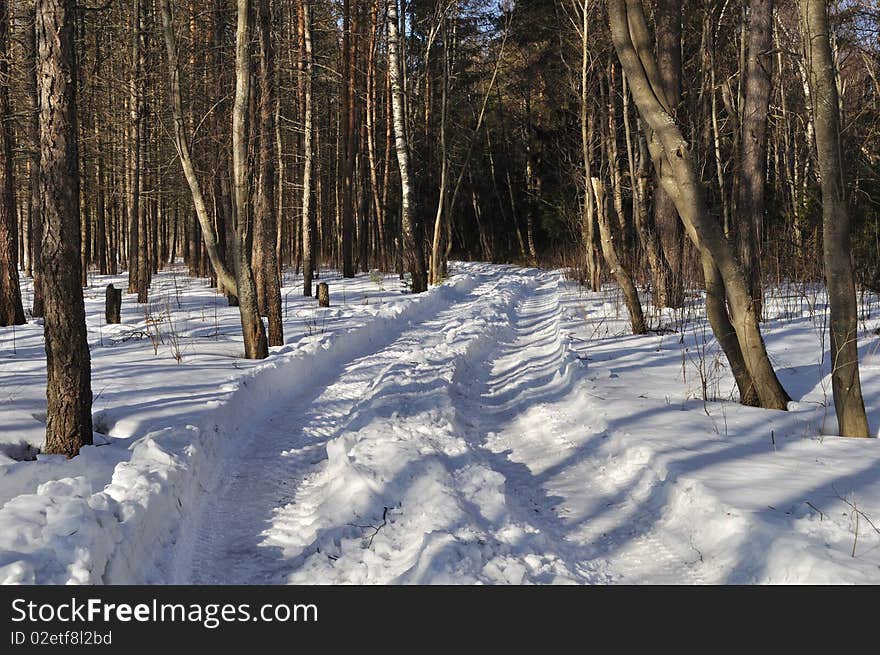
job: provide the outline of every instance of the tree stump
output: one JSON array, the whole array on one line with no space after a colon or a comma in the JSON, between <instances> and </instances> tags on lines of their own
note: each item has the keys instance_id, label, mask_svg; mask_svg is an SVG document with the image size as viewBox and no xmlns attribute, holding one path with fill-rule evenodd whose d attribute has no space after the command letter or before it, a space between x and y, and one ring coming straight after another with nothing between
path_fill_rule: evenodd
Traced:
<instances>
[{"instance_id":1,"label":"tree stump","mask_svg":"<svg viewBox=\"0 0 880 655\"><path fill-rule=\"evenodd\" d=\"M116 289L112 283L107 286L106 291L105 318L107 324L117 324L121 323L122 289Z\"/></svg>"},{"instance_id":2,"label":"tree stump","mask_svg":"<svg viewBox=\"0 0 880 655\"><path fill-rule=\"evenodd\" d=\"M318 305L321 307L329 307L330 302L329 293L329 288L327 283L322 282L317 285L317 293Z\"/></svg>"}]
</instances>

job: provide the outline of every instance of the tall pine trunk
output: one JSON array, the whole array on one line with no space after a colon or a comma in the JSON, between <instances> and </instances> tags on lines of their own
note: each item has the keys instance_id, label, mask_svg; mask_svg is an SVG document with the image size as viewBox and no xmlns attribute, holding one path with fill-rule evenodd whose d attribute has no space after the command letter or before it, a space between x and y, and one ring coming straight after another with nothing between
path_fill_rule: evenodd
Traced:
<instances>
[{"instance_id":1,"label":"tall pine trunk","mask_svg":"<svg viewBox=\"0 0 880 655\"><path fill-rule=\"evenodd\" d=\"M313 156L313 141L312 80L313 68L312 55L311 0L302 0L304 50L303 75L303 111L304 115L302 193L302 242L303 264L303 296L312 296L312 284L315 267L315 219L312 214L311 204Z\"/></svg>"},{"instance_id":2,"label":"tall pine trunk","mask_svg":"<svg viewBox=\"0 0 880 655\"><path fill-rule=\"evenodd\" d=\"M0 0L0 326L19 325L26 322L22 303L18 273L19 244L18 246L18 226L15 197L13 147L13 133L9 97L9 12L6 0Z\"/></svg>"},{"instance_id":3,"label":"tall pine trunk","mask_svg":"<svg viewBox=\"0 0 880 655\"><path fill-rule=\"evenodd\" d=\"M81 447L92 443L90 354L87 338L84 304L80 280L80 202L76 102L76 68L73 30L76 10L74 0L36 0L41 155L40 168L40 192L44 217L43 252L45 311L44 333L47 362L47 410L45 452L73 457L78 454Z\"/></svg>"}]
</instances>

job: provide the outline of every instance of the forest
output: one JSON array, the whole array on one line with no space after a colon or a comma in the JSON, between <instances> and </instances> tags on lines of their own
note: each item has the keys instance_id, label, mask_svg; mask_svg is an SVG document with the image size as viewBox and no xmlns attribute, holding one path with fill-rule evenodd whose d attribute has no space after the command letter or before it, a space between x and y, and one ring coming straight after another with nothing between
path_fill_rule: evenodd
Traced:
<instances>
[{"instance_id":1,"label":"forest","mask_svg":"<svg viewBox=\"0 0 880 655\"><path fill-rule=\"evenodd\" d=\"M607 391L574 369L623 356L639 398L656 398L656 413L693 401L694 434L760 433L761 449L798 436L876 437L880 422L875 356L880 286L880 3L860 0L0 0L0 351L10 447L2 449L13 468L55 456L42 474L14 473L33 482L0 495L8 505L65 474L90 480L76 498L111 488L128 460L82 453L153 434L160 424L118 413L135 397L105 390L159 393L150 375L165 375L169 387L204 374L205 387L223 389L223 382L201 367L199 339L221 338L234 368L266 365L266 412L314 375L325 395L355 403L343 410L319 394L301 397L289 424L327 450L324 474L353 483L340 500L370 527L362 551L388 532L403 499L347 474L353 438L387 413L379 400L364 409L365 380L345 377L373 355L363 374L379 381L407 362L407 389L425 365L452 400L423 388L413 403L391 396L396 416L381 435L414 421L440 431L478 424L484 451L498 437L493 422L553 436L593 426L596 410L552 434L527 394L498 414L456 396L490 399L562 376L569 405ZM99 569L105 580L212 582L222 578L188 570L137 572L111 554ZM863 506L828 479L820 485L856 524L852 555L880 534ZM556 563L518 576L502 566L493 582L573 578L584 553L558 553ZM340 323L325 359L301 372L297 358L330 333ZM872 442L856 439L839 446L843 460L880 457ZM121 366L167 348L172 355L164 370ZM715 581L762 581L725 560ZM279 464L265 455L246 465L254 481ZM642 466L639 444L619 450L628 467ZM677 428L648 412L645 421L671 439ZM488 467L513 485L517 472L507 460ZM317 537L291 557L302 574ZM186 410L162 429L196 429ZM249 459L251 445L217 455L218 461ZM232 416L212 423L233 434L247 427ZM143 406L176 407L176 399L154 395ZM214 313L213 325L190 326L197 311ZM263 410L253 398L243 403L259 426ZM210 499L201 520L228 511ZM618 364L599 377L617 389ZM303 468L277 474L313 482ZM183 558L201 558L196 536ZM309 411L332 427L310 427ZM852 540L852 527L840 527L839 542ZM291 447L280 434L273 457ZM580 481L582 461L565 474ZM180 490L180 507L198 502ZM880 491L876 474L862 488Z\"/></svg>"}]
</instances>

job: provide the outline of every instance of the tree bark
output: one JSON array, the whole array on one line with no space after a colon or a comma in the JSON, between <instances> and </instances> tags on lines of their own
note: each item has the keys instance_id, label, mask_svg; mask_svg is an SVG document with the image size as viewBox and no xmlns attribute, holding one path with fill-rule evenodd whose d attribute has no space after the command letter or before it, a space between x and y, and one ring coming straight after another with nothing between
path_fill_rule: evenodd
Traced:
<instances>
[{"instance_id":1,"label":"tree bark","mask_svg":"<svg viewBox=\"0 0 880 655\"><path fill-rule=\"evenodd\" d=\"M749 42L741 141L742 149L742 160L737 205L740 258L747 280L756 315L760 317L762 313L763 296L759 248L765 201L766 149L766 129L771 89L770 55L772 43L773 0L750 0Z\"/></svg>"},{"instance_id":2,"label":"tree bark","mask_svg":"<svg viewBox=\"0 0 880 655\"><path fill-rule=\"evenodd\" d=\"M302 0L303 20L304 59L303 68L303 116L304 114L302 193L302 241L303 263L303 296L312 296L313 273L315 269L315 255L314 222L311 206L313 154L313 127L312 86L313 64L311 14L311 0Z\"/></svg>"},{"instance_id":3,"label":"tree bark","mask_svg":"<svg viewBox=\"0 0 880 655\"><path fill-rule=\"evenodd\" d=\"M423 238L423 228L420 217L413 210L411 167L405 128L404 97L402 85L402 73L399 55L398 17L397 0L389 0L387 14L388 46L388 63L390 75L395 150L397 156L401 185L402 225L404 257L411 276L411 292L419 293L427 290L427 273L422 242Z\"/></svg>"},{"instance_id":4,"label":"tree bark","mask_svg":"<svg viewBox=\"0 0 880 655\"><path fill-rule=\"evenodd\" d=\"M353 258L354 220L353 193L355 153L355 71L353 63L356 58L352 40L353 35L351 0L343 0L342 67L341 96L342 164L341 248L343 277L354 277L355 273Z\"/></svg>"},{"instance_id":5,"label":"tree bark","mask_svg":"<svg viewBox=\"0 0 880 655\"><path fill-rule=\"evenodd\" d=\"M232 116L233 182L235 205L235 239L233 244L237 294L244 341L245 357L249 359L261 359L268 356L268 345L264 326L257 307L256 288L250 258L253 241L249 202L247 149L248 139L246 124L250 87L249 47L250 43L250 0L237 0L236 52L235 57L235 92Z\"/></svg>"},{"instance_id":6,"label":"tree bark","mask_svg":"<svg viewBox=\"0 0 880 655\"><path fill-rule=\"evenodd\" d=\"M281 308L281 287L277 257L277 229L275 209L275 189L276 175L274 146L275 92L275 80L273 72L275 51L272 35L272 14L270 0L259 0L259 80L260 94L259 99L260 143L257 205L255 215L256 246L254 250L255 261L261 261L261 275L268 320L268 346L280 346L284 344Z\"/></svg>"},{"instance_id":7,"label":"tree bark","mask_svg":"<svg viewBox=\"0 0 880 655\"><path fill-rule=\"evenodd\" d=\"M858 362L857 326L858 312L851 259L850 222L845 191L843 162L841 154L839 104L825 3L821 0L800 0L800 6L806 65L809 73L822 195L823 219L823 251L830 310L831 372L834 401L840 436L870 437L861 389Z\"/></svg>"},{"instance_id":8,"label":"tree bark","mask_svg":"<svg viewBox=\"0 0 880 655\"><path fill-rule=\"evenodd\" d=\"M128 211L128 263L129 267L128 286L128 293L138 293L138 302L141 302L139 290L138 276L141 271L139 261L141 232L139 228L140 213L141 163L141 137L142 133L141 116L141 91L142 39L141 0L131 0L131 34L132 42L131 66L129 74L129 87L128 106L129 110L128 139L128 177L129 183L127 207Z\"/></svg>"},{"instance_id":9,"label":"tree bark","mask_svg":"<svg viewBox=\"0 0 880 655\"><path fill-rule=\"evenodd\" d=\"M27 10L25 22L27 31L24 41L27 72L26 92L28 100L28 131L30 144L29 167L30 174L29 187L30 217L30 238L32 254L33 298L32 314L35 318L44 316L44 309L42 275L42 247L43 219L40 198L40 175L39 171L40 159L40 131L37 80L36 20L35 5L32 4Z\"/></svg>"},{"instance_id":10,"label":"tree bark","mask_svg":"<svg viewBox=\"0 0 880 655\"><path fill-rule=\"evenodd\" d=\"M13 131L9 98L10 62L9 41L9 9L6 0L0 0L0 327L26 323L21 296L18 273L19 248L18 243L18 225L15 196L13 147Z\"/></svg>"},{"instance_id":11,"label":"tree bark","mask_svg":"<svg viewBox=\"0 0 880 655\"><path fill-rule=\"evenodd\" d=\"M657 69L660 85L667 101L666 108L674 118L681 101L681 79L682 71L681 50L682 28L682 0L658 0L655 16L656 28ZM662 306L681 307L684 299L684 236L674 203L665 191L659 180L654 195L654 223L658 232L664 255L671 268L671 274L666 280L667 286L657 297Z\"/></svg>"},{"instance_id":12,"label":"tree bark","mask_svg":"<svg viewBox=\"0 0 880 655\"><path fill-rule=\"evenodd\" d=\"M44 214L43 254L45 309L45 345L47 360L47 416L44 452L72 457L78 454L81 447L92 443L90 354L87 338L84 304L80 280L80 213L76 101L76 69L73 26L76 8L73 0L36 0L41 155L40 176L40 192Z\"/></svg>"}]
</instances>

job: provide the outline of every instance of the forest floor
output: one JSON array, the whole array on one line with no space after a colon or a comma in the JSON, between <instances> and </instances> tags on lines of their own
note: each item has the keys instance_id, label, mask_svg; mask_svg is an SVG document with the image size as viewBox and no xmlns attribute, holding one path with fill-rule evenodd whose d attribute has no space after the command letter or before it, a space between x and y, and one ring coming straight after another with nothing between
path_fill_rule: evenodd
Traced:
<instances>
[{"instance_id":1,"label":"forest floor","mask_svg":"<svg viewBox=\"0 0 880 655\"><path fill-rule=\"evenodd\" d=\"M768 293L764 333L781 381L794 399L787 413L743 407L732 401L733 382L703 316L698 294L681 311L649 312L654 332L638 338L627 334L627 316L615 287L591 294L556 271L456 262L446 283L418 296L407 295L395 276L363 275L349 281L327 271L332 307L321 310L298 292L299 277L285 280L285 342L264 362L243 361L236 308L230 308L201 282L170 270L155 277L151 305L141 308L125 295L122 325L103 325L103 288L123 277L96 277L87 292L97 443L72 460L36 453L43 431L45 363L38 323L0 332L0 581L108 583L880 583L880 441L837 438L828 372L826 309L820 287L783 285ZM880 428L879 300L865 297L860 335L863 385L871 426Z\"/></svg>"}]
</instances>

